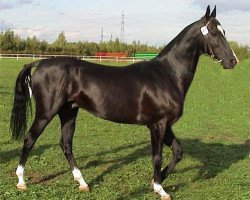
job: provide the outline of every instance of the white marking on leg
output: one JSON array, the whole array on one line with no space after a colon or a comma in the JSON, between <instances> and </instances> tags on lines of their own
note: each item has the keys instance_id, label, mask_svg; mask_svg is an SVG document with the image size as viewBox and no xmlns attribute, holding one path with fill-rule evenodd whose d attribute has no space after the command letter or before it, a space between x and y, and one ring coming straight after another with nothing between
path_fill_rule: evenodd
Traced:
<instances>
[{"instance_id":1,"label":"white marking on leg","mask_svg":"<svg viewBox=\"0 0 250 200\"><path fill-rule=\"evenodd\" d=\"M82 174L79 169L75 168L74 169L72 172L73 176L74 176L74 180L78 181L79 185L80 183L79 189L82 190L88 191L89 189L88 185L84 180Z\"/></svg>"},{"instance_id":2,"label":"white marking on leg","mask_svg":"<svg viewBox=\"0 0 250 200\"><path fill-rule=\"evenodd\" d=\"M16 174L18 178L17 188L19 189L26 190L27 188L26 184L24 180L24 167L22 165L18 165L16 172Z\"/></svg>"},{"instance_id":3,"label":"white marking on leg","mask_svg":"<svg viewBox=\"0 0 250 200\"><path fill-rule=\"evenodd\" d=\"M165 191L161 185L157 183L154 182L153 186L154 192L158 193L161 197L167 198L171 199L171 196L165 192Z\"/></svg>"}]
</instances>

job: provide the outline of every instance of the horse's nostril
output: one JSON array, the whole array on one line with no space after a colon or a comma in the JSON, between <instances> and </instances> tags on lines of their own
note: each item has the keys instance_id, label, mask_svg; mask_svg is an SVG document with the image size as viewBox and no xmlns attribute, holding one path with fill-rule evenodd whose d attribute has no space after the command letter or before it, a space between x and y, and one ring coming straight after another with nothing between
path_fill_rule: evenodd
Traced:
<instances>
[{"instance_id":1,"label":"horse's nostril","mask_svg":"<svg viewBox=\"0 0 250 200\"><path fill-rule=\"evenodd\" d=\"M236 59L232 58L231 60L230 58L230 62L232 65L236 65L237 63Z\"/></svg>"}]
</instances>

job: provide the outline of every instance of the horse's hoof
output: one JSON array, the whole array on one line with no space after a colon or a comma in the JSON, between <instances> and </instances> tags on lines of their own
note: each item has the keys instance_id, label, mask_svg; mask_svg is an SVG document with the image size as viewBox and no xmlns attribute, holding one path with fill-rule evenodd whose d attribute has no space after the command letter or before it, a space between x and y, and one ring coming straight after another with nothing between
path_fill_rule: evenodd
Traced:
<instances>
[{"instance_id":1,"label":"horse's hoof","mask_svg":"<svg viewBox=\"0 0 250 200\"><path fill-rule=\"evenodd\" d=\"M16 186L18 190L23 191L27 191L27 185L25 184L19 184L19 182Z\"/></svg>"},{"instance_id":2,"label":"horse's hoof","mask_svg":"<svg viewBox=\"0 0 250 200\"><path fill-rule=\"evenodd\" d=\"M90 192L90 188L87 186L79 186L79 191L82 192Z\"/></svg>"},{"instance_id":3,"label":"horse's hoof","mask_svg":"<svg viewBox=\"0 0 250 200\"><path fill-rule=\"evenodd\" d=\"M162 200L173 200L170 195L166 196L162 196L161 199Z\"/></svg>"}]
</instances>

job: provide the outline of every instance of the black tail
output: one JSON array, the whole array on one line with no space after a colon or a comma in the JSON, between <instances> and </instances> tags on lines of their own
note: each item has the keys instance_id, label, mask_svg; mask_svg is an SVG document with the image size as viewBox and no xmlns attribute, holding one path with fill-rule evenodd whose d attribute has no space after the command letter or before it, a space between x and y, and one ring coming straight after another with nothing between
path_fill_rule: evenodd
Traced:
<instances>
[{"instance_id":1,"label":"black tail","mask_svg":"<svg viewBox=\"0 0 250 200\"><path fill-rule=\"evenodd\" d=\"M12 135L12 139L16 140L22 138L25 134L27 127L26 123L29 109L31 110L31 101L29 88L31 88L31 83L32 85L31 78L31 69L34 65L35 68L39 63L41 61L37 61L26 65L25 64L22 70L19 74L16 80L16 82L14 90L14 97L12 110L11 115L10 124L10 128Z\"/></svg>"}]
</instances>

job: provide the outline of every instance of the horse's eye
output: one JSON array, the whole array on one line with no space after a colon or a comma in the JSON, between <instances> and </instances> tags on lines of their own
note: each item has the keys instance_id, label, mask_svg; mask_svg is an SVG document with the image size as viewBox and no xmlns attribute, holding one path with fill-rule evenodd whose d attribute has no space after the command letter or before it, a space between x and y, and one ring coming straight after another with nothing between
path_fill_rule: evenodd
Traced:
<instances>
[{"instance_id":1,"label":"horse's eye","mask_svg":"<svg viewBox=\"0 0 250 200\"><path fill-rule=\"evenodd\" d=\"M211 32L212 37L213 36L216 36L218 34L215 32Z\"/></svg>"}]
</instances>

